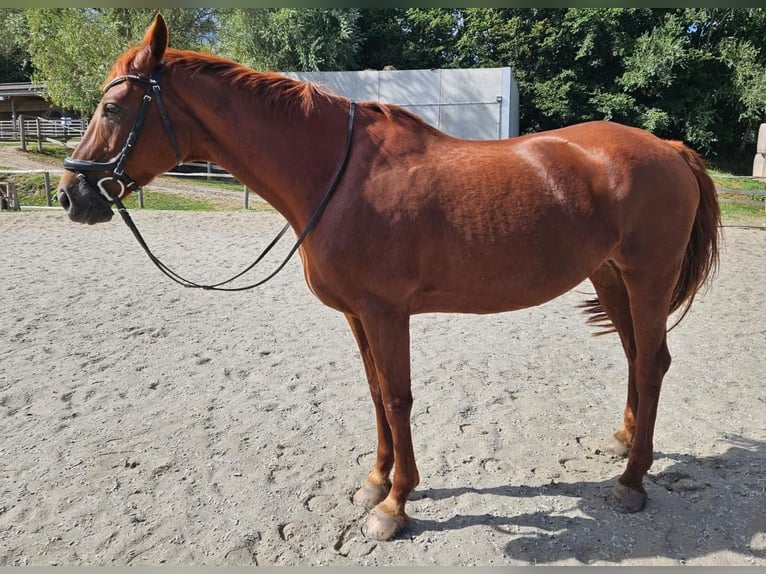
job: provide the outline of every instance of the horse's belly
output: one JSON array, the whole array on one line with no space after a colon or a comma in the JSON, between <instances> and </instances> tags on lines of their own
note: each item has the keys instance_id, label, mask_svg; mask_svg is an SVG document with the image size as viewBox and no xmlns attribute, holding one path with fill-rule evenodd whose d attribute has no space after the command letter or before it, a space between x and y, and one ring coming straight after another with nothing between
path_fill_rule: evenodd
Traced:
<instances>
[{"instance_id":1,"label":"horse's belly","mask_svg":"<svg viewBox=\"0 0 766 574\"><path fill-rule=\"evenodd\" d=\"M436 259L422 266L418 288L412 297L410 307L413 313L439 312L490 313L509 311L538 305L562 295L582 282L607 259L614 247L613 242L593 240L574 242L560 239L545 245L517 245L502 249L488 249L454 253L440 261Z\"/></svg>"},{"instance_id":2,"label":"horse's belly","mask_svg":"<svg viewBox=\"0 0 766 574\"><path fill-rule=\"evenodd\" d=\"M570 290L587 278L587 273L569 277L564 281L560 278L553 282L542 285L532 281L521 286L515 281L500 287L492 286L488 288L479 278L472 286L460 285L427 286L412 297L410 309L413 314L435 312L466 313L488 314L516 310L539 305L555 298Z\"/></svg>"}]
</instances>

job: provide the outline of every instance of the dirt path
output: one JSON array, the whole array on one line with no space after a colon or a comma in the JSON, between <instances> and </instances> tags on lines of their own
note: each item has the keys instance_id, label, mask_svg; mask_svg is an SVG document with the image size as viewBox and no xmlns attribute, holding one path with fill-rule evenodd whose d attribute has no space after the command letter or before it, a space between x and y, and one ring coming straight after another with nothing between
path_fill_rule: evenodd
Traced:
<instances>
[{"instance_id":1,"label":"dirt path","mask_svg":"<svg viewBox=\"0 0 766 574\"><path fill-rule=\"evenodd\" d=\"M412 320L413 433L421 480L407 508L413 520L400 539L386 543L368 542L359 531L364 515L349 499L372 463L375 444L374 414L355 344L342 316L318 303L306 287L297 261L256 292L222 294L178 288L153 268L120 221L91 227L70 223L60 211L0 213L0 275L3 287L0 337L0 566L13 565L425 565L481 566L534 565L766 565L766 386L762 383L766 361L766 232L727 227L720 277L668 339L674 361L663 388L655 438L656 458L646 482L650 502L643 513L616 514L604 500L625 462L605 455L600 447L620 421L626 390L625 362L616 336L593 338L576 306L592 290L588 283L541 307L491 316L423 315ZM228 212L204 213L139 211L133 217L161 258L182 273L208 282L244 267L282 224L276 213Z\"/></svg>"},{"instance_id":2,"label":"dirt path","mask_svg":"<svg viewBox=\"0 0 766 574\"><path fill-rule=\"evenodd\" d=\"M61 169L60 163L54 160L46 161L42 160L31 154L23 152L19 147L8 145L0 145L0 169L44 169L48 168L55 169Z\"/></svg>"}]
</instances>

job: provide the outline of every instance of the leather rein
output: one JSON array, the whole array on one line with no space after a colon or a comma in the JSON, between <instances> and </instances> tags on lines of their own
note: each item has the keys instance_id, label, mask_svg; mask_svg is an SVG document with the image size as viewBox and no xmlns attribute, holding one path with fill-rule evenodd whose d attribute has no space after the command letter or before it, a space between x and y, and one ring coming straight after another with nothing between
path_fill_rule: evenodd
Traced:
<instances>
[{"instance_id":1,"label":"leather rein","mask_svg":"<svg viewBox=\"0 0 766 574\"><path fill-rule=\"evenodd\" d=\"M96 162L68 157L64 159L64 168L75 173L85 184L90 185L84 172L111 172L112 175L99 180L96 185L101 196L109 203L115 205L123 220L149 258L160 271L175 282L185 287L222 291L241 291L251 289L267 282L282 270L317 224L323 212L338 184L348 162L352 140L355 111L355 101L350 101L346 143L341 161L324 195L305 227L284 259L272 273L257 282L245 286L235 287L223 287L254 268L279 241L291 226L287 223L253 263L240 272L226 280L212 284L202 284L186 279L171 269L154 255L139 231L121 200L129 192L138 189L138 184L124 172L124 166L142 128L149 104L154 99L157 103L160 114L171 145L175 153L178 166L183 161L162 100L158 80L165 64L160 64L150 77L138 75L126 75L115 78L104 87L104 93L116 85L128 81L144 83L147 87L138 114L122 149L112 162ZM118 183L121 187L120 194L111 195L104 186L105 181Z\"/></svg>"}]
</instances>

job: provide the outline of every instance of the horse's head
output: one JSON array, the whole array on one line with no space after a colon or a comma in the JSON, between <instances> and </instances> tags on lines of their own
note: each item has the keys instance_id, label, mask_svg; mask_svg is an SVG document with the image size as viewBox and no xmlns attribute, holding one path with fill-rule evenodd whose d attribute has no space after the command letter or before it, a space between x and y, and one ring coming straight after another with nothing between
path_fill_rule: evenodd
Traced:
<instances>
[{"instance_id":1,"label":"horse's head","mask_svg":"<svg viewBox=\"0 0 766 574\"><path fill-rule=\"evenodd\" d=\"M163 60L168 42L168 31L164 19L158 13L140 45L124 53L115 63L104 87L101 101L80 143L69 158L64 159L65 173L59 182L58 197L60 203L73 221L91 224L109 221L113 214L111 205L173 166L183 161L160 90L160 80L163 70Z\"/></svg>"}]
</instances>

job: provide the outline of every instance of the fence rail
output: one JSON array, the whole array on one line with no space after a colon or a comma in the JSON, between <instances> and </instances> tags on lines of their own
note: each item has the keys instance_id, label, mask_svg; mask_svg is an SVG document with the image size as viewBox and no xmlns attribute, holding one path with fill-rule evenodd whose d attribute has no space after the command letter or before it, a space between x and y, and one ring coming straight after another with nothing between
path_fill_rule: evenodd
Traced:
<instances>
[{"instance_id":1,"label":"fence rail","mask_svg":"<svg viewBox=\"0 0 766 574\"><path fill-rule=\"evenodd\" d=\"M67 142L71 139L80 139L87 128L87 122L83 120L68 119L52 120L40 117L21 115L16 121L10 120L0 121L0 141L20 141L25 152L27 143L31 141L37 142L38 149L42 150L42 143L47 141L71 147Z\"/></svg>"},{"instance_id":2,"label":"fence rail","mask_svg":"<svg viewBox=\"0 0 766 574\"><path fill-rule=\"evenodd\" d=\"M182 164L176 168L204 169L204 171L191 172L179 171L164 172L161 176L196 178L237 180L235 177L216 164L209 162L191 162ZM52 188L51 175L60 176L65 173L65 169L45 168L37 169L0 169L0 177L7 175L32 174L42 174L44 179L44 189L47 207L52 207L56 199ZM243 201L243 209L249 209L249 203L250 189L243 185L244 196ZM136 193L138 200L138 208L144 208L144 189L140 186ZM16 196L16 209L19 210L18 196ZM7 209L7 201L3 204L2 209ZM0 182L0 188L6 184L6 182Z\"/></svg>"}]
</instances>

